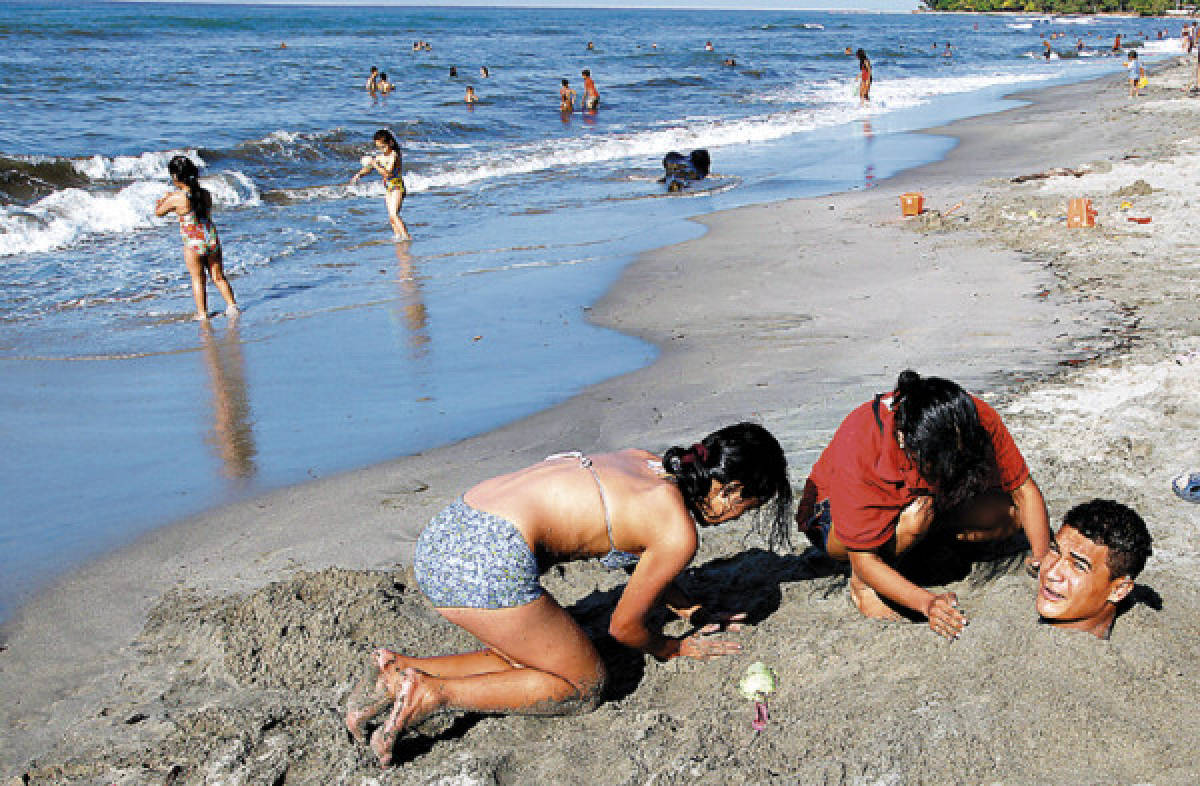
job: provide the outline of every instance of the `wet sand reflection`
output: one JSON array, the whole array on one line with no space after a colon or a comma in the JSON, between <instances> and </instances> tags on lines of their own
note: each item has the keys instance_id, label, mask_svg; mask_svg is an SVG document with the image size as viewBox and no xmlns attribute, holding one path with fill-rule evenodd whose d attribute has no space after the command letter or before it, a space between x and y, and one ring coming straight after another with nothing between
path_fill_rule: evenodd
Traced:
<instances>
[{"instance_id":1,"label":"wet sand reflection","mask_svg":"<svg viewBox=\"0 0 1200 786\"><path fill-rule=\"evenodd\" d=\"M428 311L423 299L420 279L417 274L412 256L408 249L408 243L396 243L398 297L396 302L395 313L407 329L409 345L414 359L426 356L429 350L430 336L428 330Z\"/></svg>"},{"instance_id":2,"label":"wet sand reflection","mask_svg":"<svg viewBox=\"0 0 1200 786\"><path fill-rule=\"evenodd\" d=\"M219 339L212 324L201 325L202 351L209 376L213 413L213 427L206 439L222 462L222 475L230 479L247 480L253 477L257 471L255 460L257 449L254 436L253 419L246 382L245 365L237 321L230 319Z\"/></svg>"}]
</instances>

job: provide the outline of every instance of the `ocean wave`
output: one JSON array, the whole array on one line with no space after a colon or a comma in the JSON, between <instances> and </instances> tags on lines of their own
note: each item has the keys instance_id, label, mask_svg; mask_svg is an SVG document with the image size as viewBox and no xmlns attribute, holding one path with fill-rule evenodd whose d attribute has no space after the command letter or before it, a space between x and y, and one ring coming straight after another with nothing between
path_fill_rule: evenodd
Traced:
<instances>
[{"instance_id":1,"label":"ocean wave","mask_svg":"<svg viewBox=\"0 0 1200 786\"><path fill-rule=\"evenodd\" d=\"M319 132L274 131L260 139L244 142L230 149L220 150L204 149L202 153L214 160L266 163L284 160L292 161L357 160L364 154L373 152L371 135L340 128ZM441 120L422 120L397 123L391 130L404 146L411 149L460 149L485 134L492 134L495 130L472 124ZM462 101L453 101L454 106Z\"/></svg>"},{"instance_id":2,"label":"ocean wave","mask_svg":"<svg viewBox=\"0 0 1200 786\"><path fill-rule=\"evenodd\" d=\"M973 92L997 86L1030 84L1054 78L1057 74L1040 71L1023 70L1015 73L998 73L943 77L914 77L876 81L872 86L870 112L876 114L881 111L894 111L924 104L940 96ZM783 89L756 98L770 102L815 104L820 105L839 104L846 108L858 106L856 81L845 79L835 79L816 83L810 86Z\"/></svg>"},{"instance_id":3,"label":"ocean wave","mask_svg":"<svg viewBox=\"0 0 1200 786\"><path fill-rule=\"evenodd\" d=\"M1141 46L1144 53L1153 54L1183 54L1184 50L1182 40L1178 38L1173 39L1153 40L1144 41Z\"/></svg>"},{"instance_id":4,"label":"ocean wave","mask_svg":"<svg viewBox=\"0 0 1200 786\"><path fill-rule=\"evenodd\" d=\"M41 198L61 188L81 186L87 184L87 177L76 170L71 161L67 159L48 157L16 157L0 156L0 204L7 204L15 202L24 203Z\"/></svg>"},{"instance_id":5,"label":"ocean wave","mask_svg":"<svg viewBox=\"0 0 1200 786\"><path fill-rule=\"evenodd\" d=\"M99 236L124 234L154 226L166 220L154 217L154 203L166 191L163 181L138 180L115 191L95 191L74 187L58 190L26 206L0 206L0 256L46 252L78 245ZM211 192L215 204L221 207L254 205L262 203L258 190L249 177L240 172L222 172L201 179L201 184Z\"/></svg>"},{"instance_id":6,"label":"ocean wave","mask_svg":"<svg viewBox=\"0 0 1200 786\"><path fill-rule=\"evenodd\" d=\"M769 141L800 133L923 104L941 95L970 92L998 85L1029 84L1053 78L1055 74L1024 72L1017 74L999 74L942 78L913 78L887 81L874 86L872 105L861 108L851 80L831 80L767 97L782 102L807 104L804 108L732 120L711 117L695 118L642 131L531 142L454 158L455 164L405 172L405 184L409 193L461 188L490 180L628 159L660 158L665 151ZM268 191L262 198L269 203L285 203L384 195L384 187L379 177L369 177L353 185L343 183Z\"/></svg>"},{"instance_id":7,"label":"ocean wave","mask_svg":"<svg viewBox=\"0 0 1200 786\"><path fill-rule=\"evenodd\" d=\"M145 152L136 156L119 156L109 157L97 155L88 158L70 159L72 167L79 173L93 181L125 181L167 178L167 163L178 154L190 157L200 168L207 165L195 149L174 150Z\"/></svg>"},{"instance_id":8,"label":"ocean wave","mask_svg":"<svg viewBox=\"0 0 1200 786\"><path fill-rule=\"evenodd\" d=\"M813 30L820 31L825 29L825 25L818 23L790 23L786 24L770 23L761 25L760 30L787 30L791 31L798 30Z\"/></svg>"}]
</instances>

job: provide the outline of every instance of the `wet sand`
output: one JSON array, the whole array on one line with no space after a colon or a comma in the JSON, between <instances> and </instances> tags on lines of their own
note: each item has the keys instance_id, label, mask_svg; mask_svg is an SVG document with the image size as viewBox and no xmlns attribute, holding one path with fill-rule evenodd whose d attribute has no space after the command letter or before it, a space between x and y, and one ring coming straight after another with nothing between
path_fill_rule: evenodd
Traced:
<instances>
[{"instance_id":1,"label":"wet sand","mask_svg":"<svg viewBox=\"0 0 1200 786\"><path fill-rule=\"evenodd\" d=\"M1200 594L1195 583L1200 509L1170 495L1169 476L1197 465L1200 364L1193 218L1200 187L1189 181L1200 144L1187 142L1200 102L1179 91L1185 75L1169 70L1133 105L1119 78L1037 92L1030 106L944 128L962 141L945 160L886 181L870 191L746 208L707 218L705 237L643 256L591 311L595 321L655 341L664 352L650 367L590 388L567 403L494 432L428 453L278 492L183 522L78 572L38 597L5 627L0 663L0 775L37 783L729 783L1196 782L1200 720L1193 711ZM571 718L444 717L428 723L401 746L401 767L382 773L340 726L339 707L369 648L383 643L430 655L469 646L469 638L440 620L404 575L411 542L429 516L476 481L562 450L686 445L713 428L745 418L760 420L782 438L797 486L845 412L892 382L903 367L948 376L989 397L1003 412L1050 503L1052 518L1092 496L1115 496L1143 512L1156 539L1156 553L1109 642L1037 625L1032 583L1011 560L985 561L944 553L935 581L957 592L973 621L961 641L946 644L921 624L866 621L849 605L842 577L810 554L769 555L737 525L707 532L686 583L701 597L752 613L743 655L722 660L657 662L600 640L614 680L607 702L592 714ZM622 584L613 574L587 562L549 573L544 583L599 636ZM754 659L768 662L782 678L766 733L753 737L750 705L736 694L736 679ZM1067 195L1093 198L1101 216L1095 230L1066 230ZM898 218L898 193L923 190L931 212L908 221ZM1010 178L1058 167L1091 168L1091 174L1012 183ZM1130 211L1155 218L1149 225L1128 223Z\"/></svg>"}]
</instances>

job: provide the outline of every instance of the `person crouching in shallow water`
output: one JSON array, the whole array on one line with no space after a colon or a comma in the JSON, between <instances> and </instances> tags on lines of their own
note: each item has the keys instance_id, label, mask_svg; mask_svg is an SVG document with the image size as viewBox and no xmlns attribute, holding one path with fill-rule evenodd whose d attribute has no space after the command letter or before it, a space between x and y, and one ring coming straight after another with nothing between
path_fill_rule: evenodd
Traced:
<instances>
[{"instance_id":1,"label":"person crouching in shallow water","mask_svg":"<svg viewBox=\"0 0 1200 786\"><path fill-rule=\"evenodd\" d=\"M1152 539L1142 518L1134 510L1112 500L1097 499L1073 507L1065 516L1061 527L1051 541L1049 551L1040 566L1036 607L1042 622L1059 627L1085 631L1105 640L1109 637L1120 604L1134 588L1136 579L1152 552Z\"/></svg>"},{"instance_id":2,"label":"person crouching in shallow water","mask_svg":"<svg viewBox=\"0 0 1200 786\"><path fill-rule=\"evenodd\" d=\"M1033 552L1026 562L1032 571L1046 553L1051 538L1045 501L1021 454L994 408L951 381L906 370L900 374L894 391L878 395L849 414L810 472L795 519L813 545L834 559L850 564L849 590L852 600L865 616L884 619L900 618L884 599L926 616L931 629L950 640L958 637L967 621L953 592L934 594L902 575L897 566L901 557L934 529L953 531L956 540L970 542L1005 539L1023 530Z\"/></svg>"},{"instance_id":3,"label":"person crouching in shallow water","mask_svg":"<svg viewBox=\"0 0 1200 786\"><path fill-rule=\"evenodd\" d=\"M397 734L439 710L540 715L570 714L594 710L602 698L608 675L595 647L572 617L539 585L539 573L556 563L596 557L609 569L634 568L612 614L608 632L619 642L664 660L682 656L703 659L739 652L737 643L706 636L725 627L734 631L740 615L702 613L674 582L696 553L699 526L718 525L769 503L767 540L772 547L787 542L791 492L784 453L775 438L759 424L739 423L714 432L689 448L672 447L662 457L637 449L589 456L576 452L556 454L532 466L479 483L433 519L417 541L412 565L419 587L443 616L480 639L485 649L465 654L418 658L383 649L372 654L366 677L352 693L345 720L354 737L363 742L369 722L387 712L386 718L369 739L383 766L390 764ZM690 635L673 639L651 629L648 618L659 604L701 627Z\"/></svg>"}]
</instances>

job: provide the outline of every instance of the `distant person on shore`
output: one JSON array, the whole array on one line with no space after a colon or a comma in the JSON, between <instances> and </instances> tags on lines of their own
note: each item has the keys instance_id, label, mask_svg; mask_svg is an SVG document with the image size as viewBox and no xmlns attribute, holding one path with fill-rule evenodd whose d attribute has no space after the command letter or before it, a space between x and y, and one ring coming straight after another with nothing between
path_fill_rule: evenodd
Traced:
<instances>
[{"instance_id":1,"label":"distant person on shore","mask_svg":"<svg viewBox=\"0 0 1200 786\"><path fill-rule=\"evenodd\" d=\"M375 132L373 139L378 155L368 156L362 160L362 169L353 176L351 183L355 185L362 176L374 170L382 176L386 192L385 201L391 226L397 241L409 241L411 237L400 214L406 191L402 175L402 154L398 144L392 133L384 128Z\"/></svg>"},{"instance_id":2,"label":"distant person on shore","mask_svg":"<svg viewBox=\"0 0 1200 786\"><path fill-rule=\"evenodd\" d=\"M379 71L377 67L372 66L368 77L365 84L365 88L369 93L373 93L377 90L378 86Z\"/></svg>"},{"instance_id":3,"label":"distant person on shore","mask_svg":"<svg viewBox=\"0 0 1200 786\"><path fill-rule=\"evenodd\" d=\"M1144 69L1139 62L1136 50L1129 50L1125 64L1130 90L1129 97L1136 97L1140 96L1140 87L1144 86L1145 73Z\"/></svg>"},{"instance_id":4,"label":"distant person on shore","mask_svg":"<svg viewBox=\"0 0 1200 786\"><path fill-rule=\"evenodd\" d=\"M385 95L391 93L395 88L394 84L389 81L386 72L381 72L378 81L378 88L380 93Z\"/></svg>"},{"instance_id":5,"label":"distant person on shore","mask_svg":"<svg viewBox=\"0 0 1200 786\"><path fill-rule=\"evenodd\" d=\"M465 103L470 104L474 104L478 102L478 98L473 87L469 85L466 88L464 99Z\"/></svg>"},{"instance_id":6,"label":"distant person on shore","mask_svg":"<svg viewBox=\"0 0 1200 786\"><path fill-rule=\"evenodd\" d=\"M189 274L196 311L195 320L208 320L206 281L206 274L210 277L226 303L226 315L232 317L239 313L234 294L224 274L222 249L217 231L211 217L213 201L210 192L201 186L198 180L198 170L194 162L186 156L178 155L168 161L168 171L176 190L169 192L158 200L155 206L155 215L161 217L173 212L177 215L184 249L185 264Z\"/></svg>"},{"instance_id":7,"label":"distant person on shore","mask_svg":"<svg viewBox=\"0 0 1200 786\"><path fill-rule=\"evenodd\" d=\"M582 74L584 85L584 89L583 110L595 111L600 103L600 96L593 80L589 69L582 69Z\"/></svg>"},{"instance_id":8,"label":"distant person on shore","mask_svg":"<svg viewBox=\"0 0 1200 786\"><path fill-rule=\"evenodd\" d=\"M743 616L704 609L675 582L696 555L700 529L731 521L767 505L759 521L772 548L786 541L791 492L784 452L774 437L758 424L740 423L716 431L690 447L671 447L662 456L636 449L590 456L577 452L555 454L531 466L481 482L432 519L418 540L411 561L417 584L439 613L483 642L485 648L465 654L419 657L382 649L370 655L367 674L351 694L344 721L356 739L363 741L372 718L381 717L383 723L370 737L370 745L384 766L390 765L397 735L438 711L451 710L496 714L565 715L591 711L603 700L608 677L604 663L585 630L540 586L539 575L554 564L596 558L610 570L632 570L612 613L607 632L619 643L664 661L683 656L704 660L740 652L740 644L707 634L737 629ZM679 638L662 635L652 620L662 607L692 624L693 631Z\"/></svg>"},{"instance_id":9,"label":"distant person on shore","mask_svg":"<svg viewBox=\"0 0 1200 786\"><path fill-rule=\"evenodd\" d=\"M875 619L901 619L887 601L926 616L930 629L949 639L957 638L968 621L953 593L933 594L900 573L900 561L920 540L937 533L964 543L1006 539L1023 531L1033 551L1026 564L1032 571L1045 556L1051 537L1045 501L1012 437L994 409L953 382L907 370L899 375L895 388L858 407L846 417L812 469L795 515L800 530L819 551L850 565L849 593L860 612Z\"/></svg>"},{"instance_id":10,"label":"distant person on shore","mask_svg":"<svg viewBox=\"0 0 1200 786\"><path fill-rule=\"evenodd\" d=\"M574 90L569 87L569 82L566 78L562 78L559 92L560 104L560 111L564 113L569 113L574 111L574 104L577 94Z\"/></svg>"},{"instance_id":11,"label":"distant person on shore","mask_svg":"<svg viewBox=\"0 0 1200 786\"><path fill-rule=\"evenodd\" d=\"M866 104L870 98L870 90L873 79L872 65L864 49L858 48L856 54L860 68L858 91L860 100L860 104Z\"/></svg>"},{"instance_id":12,"label":"distant person on shore","mask_svg":"<svg viewBox=\"0 0 1200 786\"><path fill-rule=\"evenodd\" d=\"M1135 588L1135 580L1152 554L1152 538L1142 518L1133 509L1111 500L1096 499L1074 507L1067 513L1059 530L1051 539L1049 549L1039 568L1036 607L1042 621L1053 626L1084 631L1103 639L1108 639L1120 605Z\"/></svg>"}]
</instances>

